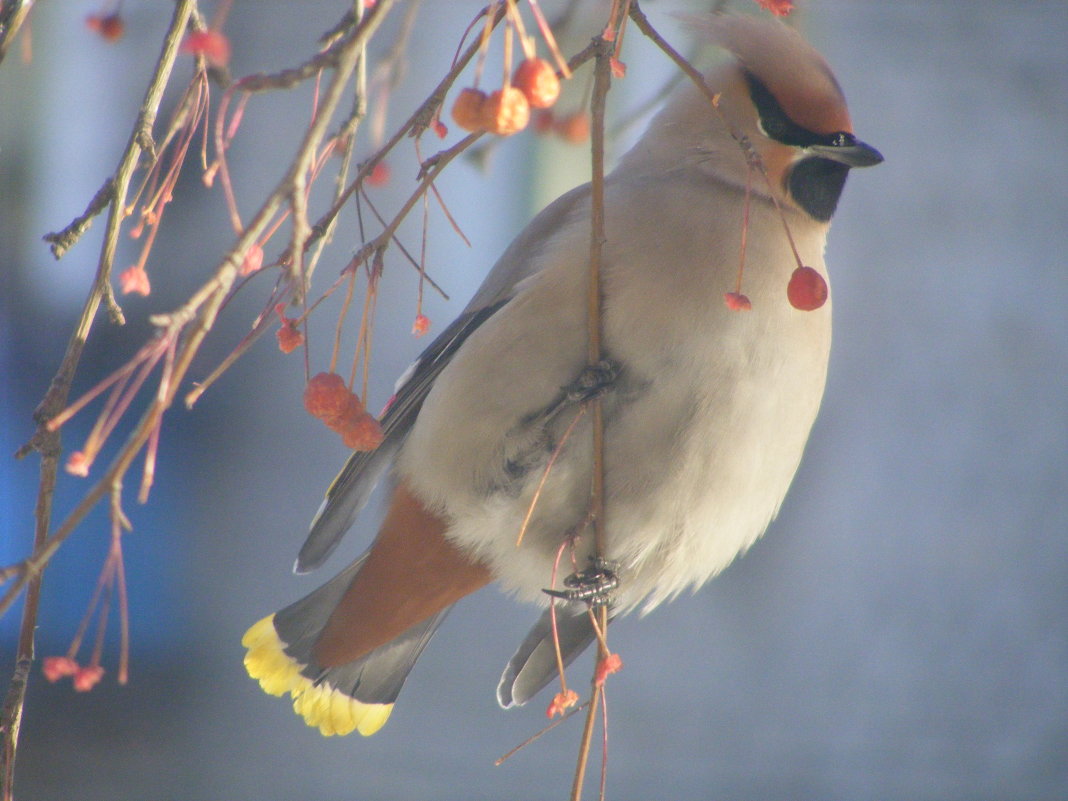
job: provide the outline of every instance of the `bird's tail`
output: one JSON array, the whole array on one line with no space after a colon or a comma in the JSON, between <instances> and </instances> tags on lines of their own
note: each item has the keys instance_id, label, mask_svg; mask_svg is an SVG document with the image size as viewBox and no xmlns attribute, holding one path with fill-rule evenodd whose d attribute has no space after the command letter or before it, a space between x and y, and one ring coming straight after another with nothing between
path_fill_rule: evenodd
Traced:
<instances>
[{"instance_id":1,"label":"bird's tail","mask_svg":"<svg viewBox=\"0 0 1068 801\"><path fill-rule=\"evenodd\" d=\"M558 675L558 664L553 632L552 611L548 608L533 626L505 668L497 689L498 702L504 709L524 704ZM556 606L556 634L563 665L567 665L586 649L594 639L595 635L587 605L583 603L558 604Z\"/></svg>"},{"instance_id":2,"label":"bird's tail","mask_svg":"<svg viewBox=\"0 0 1068 801\"><path fill-rule=\"evenodd\" d=\"M371 651L355 661L329 668L322 668L316 664L311 651L328 619L364 562L365 556L308 596L254 624L244 635L242 643L247 650L244 663L250 676L258 681L266 693L278 696L291 694L295 712L325 736L347 734L355 730L366 737L373 734L385 724L406 678L429 640L448 612L448 608L414 625L390 642Z\"/></svg>"}]
</instances>

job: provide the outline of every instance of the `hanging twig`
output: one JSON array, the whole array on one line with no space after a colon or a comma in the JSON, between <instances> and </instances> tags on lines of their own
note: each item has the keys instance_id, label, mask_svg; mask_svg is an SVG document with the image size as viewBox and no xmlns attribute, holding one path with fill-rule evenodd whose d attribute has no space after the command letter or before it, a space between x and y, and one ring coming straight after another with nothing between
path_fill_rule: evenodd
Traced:
<instances>
[{"instance_id":1,"label":"hanging twig","mask_svg":"<svg viewBox=\"0 0 1068 801\"><path fill-rule=\"evenodd\" d=\"M604 200L604 153L605 101L611 82L610 62L613 52L612 44L602 38L598 40L593 93L591 104L592 128L591 151L591 225L588 282L587 287L587 364L592 367L598 365L602 359L602 303L601 272L604 244L606 240ZM590 403L591 416L593 460L591 482L590 511L594 533L595 554L599 559L606 554L604 479L604 427L602 398L596 397ZM600 684L592 682L592 695L588 709L571 792L571 801L580 801L591 740L603 689ZM602 633L607 629L607 607L601 605L597 612ZM600 658L607 656L606 649L600 644Z\"/></svg>"},{"instance_id":2,"label":"hanging twig","mask_svg":"<svg viewBox=\"0 0 1068 801\"><path fill-rule=\"evenodd\" d=\"M175 7L160 56L132 133L113 180L97 193L83 217L78 235L88 227L88 220L106 206L105 197L110 200L110 213L96 276L60 366L34 416L38 428L31 441L17 451L17 458L36 450L42 455L36 508L33 556L42 552L47 541L61 449L59 432L47 429L47 421L65 407L73 377L101 302L105 301L114 322L122 322L122 313L113 297L110 277L126 193L132 176L142 153L151 141L151 129L178 52L178 46L195 4L195 0L180 0ZM12 799L16 753L29 669L34 657L34 633L36 629L42 570L45 559L34 569L26 569L20 579L26 593L16 657L16 666L5 700L0 721L0 786L4 801Z\"/></svg>"}]
</instances>

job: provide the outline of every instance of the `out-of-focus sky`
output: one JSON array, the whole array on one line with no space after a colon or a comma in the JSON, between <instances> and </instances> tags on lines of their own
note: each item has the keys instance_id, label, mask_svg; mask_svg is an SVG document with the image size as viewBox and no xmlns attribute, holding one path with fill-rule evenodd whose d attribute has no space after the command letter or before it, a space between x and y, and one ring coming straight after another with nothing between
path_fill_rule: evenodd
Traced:
<instances>
[{"instance_id":1,"label":"out-of-focus sky","mask_svg":"<svg viewBox=\"0 0 1068 801\"><path fill-rule=\"evenodd\" d=\"M851 176L831 234L827 258L834 291L835 337L827 395L800 472L778 519L750 553L699 593L612 628L626 668L609 683L609 797L620 799L1047 799L1068 797L1068 162L1068 6L1063 2L810 0L798 22L837 71L859 136L884 152L886 164ZM492 760L543 726L545 697L518 711L501 712L492 694L501 669L535 614L489 589L460 604L416 667L388 725L374 737L322 738L244 676L239 639L248 624L314 587L321 577L294 577L288 570L323 490L346 456L340 443L300 409L303 365L264 340L189 412L175 408L164 427L156 490L147 506L126 502L136 531L125 539L135 645L130 686L115 687L116 637L109 634L103 685L85 696L32 675L16 787L21 799L540 799L566 796L580 726L572 721L497 768ZM118 160L170 11L170 3L126 0L126 37L109 46L86 30L83 18L106 4L61 0L39 4L33 16L33 61L11 54L0 69L0 453L9 454L31 434L30 415L57 364L92 275L103 223L58 264L39 238L79 213ZM429 294L425 311L439 332L535 208L581 176L583 157L522 134L494 149L487 172L465 162L448 171L441 190L473 246L467 249L438 215L432 219L428 269L453 297L448 304ZM130 325L120 331L99 321L74 389L81 392L131 355L150 330L145 317L179 304L230 243L223 203L191 174L182 184L149 266L153 295L123 300ZM229 23L237 75L295 64L342 14L345 2L236 2ZM309 112L309 91L253 100L231 154L244 214L277 179ZM46 575L38 642L42 656L64 652L88 600L108 542L106 517L96 513L74 536ZM428 3L418 20L406 82L391 101L390 123L403 119L445 70L476 3ZM392 380L424 344L408 333L415 313L415 274L398 259L387 262L371 388L372 406L386 400ZM9 564L29 548L37 463L0 458L0 558ZM670 71L632 28L624 55L629 74L612 95L617 120L659 87ZM247 330L261 296L255 287L228 308L191 375L204 376ZM416 158L405 144L380 203L395 206L414 178ZM334 275L358 242L351 213L322 272ZM375 528L371 508L325 572L359 552ZM9 676L18 616L0 620L0 668ZM326 365L330 312L314 328L313 370ZM56 514L68 512L87 484L62 476ZM675 35L682 27L666 13L682 6L648 1L650 19ZM64 447L76 448L91 425L91 413L71 424ZM126 243L119 264L135 259L135 243Z\"/></svg>"}]
</instances>

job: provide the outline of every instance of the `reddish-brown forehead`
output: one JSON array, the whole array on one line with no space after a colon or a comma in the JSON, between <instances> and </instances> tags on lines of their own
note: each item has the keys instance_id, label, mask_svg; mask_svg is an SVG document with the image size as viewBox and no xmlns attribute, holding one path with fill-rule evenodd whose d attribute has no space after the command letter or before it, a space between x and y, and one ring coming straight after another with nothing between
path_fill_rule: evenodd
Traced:
<instances>
[{"instance_id":1,"label":"reddish-brown forehead","mask_svg":"<svg viewBox=\"0 0 1068 801\"><path fill-rule=\"evenodd\" d=\"M843 131L852 133L852 125L843 95L833 75L822 61L817 64L808 63L804 69L790 75L787 71L774 70L771 75L762 75L754 69L754 74L764 82L789 118L798 125L816 134L829 134Z\"/></svg>"},{"instance_id":2,"label":"reddish-brown forehead","mask_svg":"<svg viewBox=\"0 0 1068 801\"><path fill-rule=\"evenodd\" d=\"M725 15L708 23L711 39L734 54L741 64L767 87L783 110L794 123L814 133L826 134L844 131L853 132L844 97L837 81L823 57L794 30L776 21L744 16Z\"/></svg>"}]
</instances>

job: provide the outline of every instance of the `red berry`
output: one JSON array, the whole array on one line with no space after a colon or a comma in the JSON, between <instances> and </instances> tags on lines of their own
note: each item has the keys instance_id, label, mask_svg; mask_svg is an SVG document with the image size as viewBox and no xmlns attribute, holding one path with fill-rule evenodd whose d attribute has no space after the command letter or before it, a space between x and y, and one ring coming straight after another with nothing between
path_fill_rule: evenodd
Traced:
<instances>
[{"instance_id":1,"label":"red berry","mask_svg":"<svg viewBox=\"0 0 1068 801\"><path fill-rule=\"evenodd\" d=\"M124 33L124 23L120 15L117 12L106 15L99 14L91 15L86 18L86 23L89 28L97 33L107 41L112 42L116 41L121 38Z\"/></svg>"},{"instance_id":2,"label":"red berry","mask_svg":"<svg viewBox=\"0 0 1068 801\"><path fill-rule=\"evenodd\" d=\"M819 272L809 266L801 266L794 270L787 287L787 294L790 304L797 309L804 311L811 311L819 308L824 305L828 297L828 288L825 280Z\"/></svg>"},{"instance_id":3,"label":"red berry","mask_svg":"<svg viewBox=\"0 0 1068 801\"><path fill-rule=\"evenodd\" d=\"M724 303L731 311L751 311L752 305L748 297L742 293L732 292L728 292L724 294Z\"/></svg>"},{"instance_id":4,"label":"red berry","mask_svg":"<svg viewBox=\"0 0 1068 801\"><path fill-rule=\"evenodd\" d=\"M223 67L228 64L231 54L231 47L228 38L219 31L211 30L206 30L189 34L180 46L180 51L203 56L212 67Z\"/></svg>"},{"instance_id":5,"label":"red berry","mask_svg":"<svg viewBox=\"0 0 1068 801\"><path fill-rule=\"evenodd\" d=\"M391 175L389 165L384 161L379 161L372 169L367 178L367 183L372 186L383 186L388 183Z\"/></svg>"}]
</instances>

